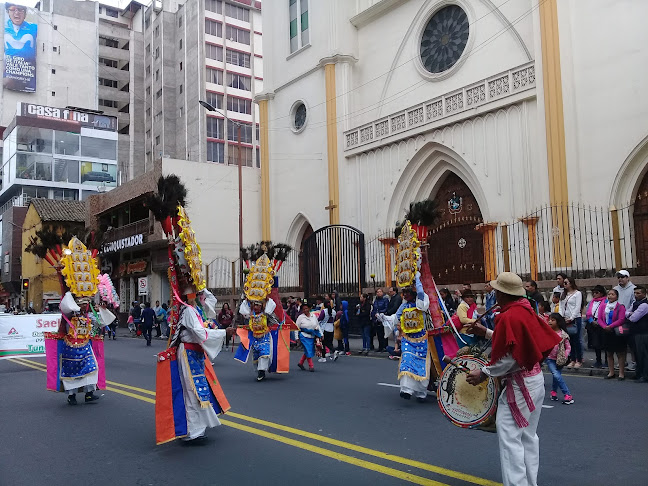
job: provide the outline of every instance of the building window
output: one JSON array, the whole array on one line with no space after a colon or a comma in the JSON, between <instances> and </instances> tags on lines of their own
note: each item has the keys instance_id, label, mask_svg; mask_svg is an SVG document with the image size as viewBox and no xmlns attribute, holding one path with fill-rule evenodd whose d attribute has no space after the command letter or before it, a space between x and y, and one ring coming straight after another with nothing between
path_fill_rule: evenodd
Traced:
<instances>
[{"instance_id":1,"label":"building window","mask_svg":"<svg viewBox=\"0 0 648 486\"><path fill-rule=\"evenodd\" d=\"M152 67L148 66L146 68L146 77L149 77L151 74L151 68Z\"/></svg>"},{"instance_id":2,"label":"building window","mask_svg":"<svg viewBox=\"0 0 648 486\"><path fill-rule=\"evenodd\" d=\"M228 129L227 140L234 141L238 142L238 129L240 124L241 134L241 143L252 144L252 125L248 123L240 122L235 123L231 120L228 120Z\"/></svg>"},{"instance_id":3,"label":"building window","mask_svg":"<svg viewBox=\"0 0 648 486\"><path fill-rule=\"evenodd\" d=\"M207 161L212 162L220 163L224 163L225 159L224 154L224 143L222 142L207 141Z\"/></svg>"},{"instance_id":4,"label":"building window","mask_svg":"<svg viewBox=\"0 0 648 486\"><path fill-rule=\"evenodd\" d=\"M156 93L156 99L159 99L162 95L162 88L160 88Z\"/></svg>"},{"instance_id":5,"label":"building window","mask_svg":"<svg viewBox=\"0 0 648 486\"><path fill-rule=\"evenodd\" d=\"M211 12L212 12L220 14L222 13L222 1L220 0L205 0L205 9Z\"/></svg>"},{"instance_id":6,"label":"building window","mask_svg":"<svg viewBox=\"0 0 648 486\"><path fill-rule=\"evenodd\" d=\"M182 47L182 39L179 39L179 48L181 51Z\"/></svg>"},{"instance_id":7,"label":"building window","mask_svg":"<svg viewBox=\"0 0 648 486\"><path fill-rule=\"evenodd\" d=\"M57 47L55 46L51 49L53 49L53 52L57 52Z\"/></svg>"},{"instance_id":8,"label":"building window","mask_svg":"<svg viewBox=\"0 0 648 486\"><path fill-rule=\"evenodd\" d=\"M150 55L151 51L151 47L149 43L146 47L146 54L149 55Z\"/></svg>"},{"instance_id":9,"label":"building window","mask_svg":"<svg viewBox=\"0 0 648 486\"><path fill-rule=\"evenodd\" d=\"M181 106L179 109L179 116L180 118L183 117L184 113L184 107Z\"/></svg>"},{"instance_id":10,"label":"building window","mask_svg":"<svg viewBox=\"0 0 648 486\"><path fill-rule=\"evenodd\" d=\"M179 64L179 70L182 71L183 69L183 64L181 61Z\"/></svg>"},{"instance_id":11,"label":"building window","mask_svg":"<svg viewBox=\"0 0 648 486\"><path fill-rule=\"evenodd\" d=\"M54 96L52 97L56 96L56 92L54 91L52 91L51 94L51 96Z\"/></svg>"},{"instance_id":12,"label":"building window","mask_svg":"<svg viewBox=\"0 0 648 486\"><path fill-rule=\"evenodd\" d=\"M464 10L457 5L449 5L437 11L428 22L423 32L420 44L420 52L421 60L425 69L432 74L437 74L446 71L456 64L466 48L469 37L469 20Z\"/></svg>"},{"instance_id":13,"label":"building window","mask_svg":"<svg viewBox=\"0 0 648 486\"><path fill-rule=\"evenodd\" d=\"M79 161L74 160L70 160L54 159L54 181L58 182L79 183Z\"/></svg>"},{"instance_id":14,"label":"building window","mask_svg":"<svg viewBox=\"0 0 648 486\"><path fill-rule=\"evenodd\" d=\"M259 168L260 168L260 147L257 147L255 151L256 153L256 167Z\"/></svg>"},{"instance_id":15,"label":"building window","mask_svg":"<svg viewBox=\"0 0 648 486\"><path fill-rule=\"evenodd\" d=\"M224 120L220 118L216 118L211 116L207 116L206 123L206 135L210 138L214 138L224 140Z\"/></svg>"},{"instance_id":16,"label":"building window","mask_svg":"<svg viewBox=\"0 0 648 486\"><path fill-rule=\"evenodd\" d=\"M150 16L149 16L145 18L145 30L148 30L150 27Z\"/></svg>"},{"instance_id":17,"label":"building window","mask_svg":"<svg viewBox=\"0 0 648 486\"><path fill-rule=\"evenodd\" d=\"M18 153L16 156L16 171L15 178L44 181L52 181L52 160L51 156L47 156L31 154L24 154Z\"/></svg>"},{"instance_id":18,"label":"building window","mask_svg":"<svg viewBox=\"0 0 648 486\"><path fill-rule=\"evenodd\" d=\"M156 146L160 144L160 137L159 135L155 137L155 144Z\"/></svg>"},{"instance_id":19,"label":"building window","mask_svg":"<svg viewBox=\"0 0 648 486\"><path fill-rule=\"evenodd\" d=\"M105 66L115 68L119 67L118 66L118 61L106 58L100 57L99 58L99 63L104 65Z\"/></svg>"},{"instance_id":20,"label":"building window","mask_svg":"<svg viewBox=\"0 0 648 486\"><path fill-rule=\"evenodd\" d=\"M146 93L148 97L149 96L151 95L151 88L149 85L146 89Z\"/></svg>"},{"instance_id":21,"label":"building window","mask_svg":"<svg viewBox=\"0 0 648 486\"><path fill-rule=\"evenodd\" d=\"M56 69L51 69L51 73L53 74L56 74Z\"/></svg>"},{"instance_id":22,"label":"building window","mask_svg":"<svg viewBox=\"0 0 648 486\"><path fill-rule=\"evenodd\" d=\"M219 61L223 61L223 47L210 44L205 44L205 52L206 58L215 60Z\"/></svg>"},{"instance_id":23,"label":"building window","mask_svg":"<svg viewBox=\"0 0 648 486\"><path fill-rule=\"evenodd\" d=\"M223 109L223 95L221 94L215 93L208 91L206 93L206 101L212 106L218 109Z\"/></svg>"},{"instance_id":24,"label":"building window","mask_svg":"<svg viewBox=\"0 0 648 486\"><path fill-rule=\"evenodd\" d=\"M146 113L147 117L150 117L151 115L151 108L149 108L151 107L147 108Z\"/></svg>"},{"instance_id":25,"label":"building window","mask_svg":"<svg viewBox=\"0 0 648 486\"><path fill-rule=\"evenodd\" d=\"M150 139L151 135L151 133L150 129L146 131L146 138L147 140Z\"/></svg>"},{"instance_id":26,"label":"building window","mask_svg":"<svg viewBox=\"0 0 648 486\"><path fill-rule=\"evenodd\" d=\"M154 37L159 37L159 25L155 27L154 32Z\"/></svg>"},{"instance_id":27,"label":"building window","mask_svg":"<svg viewBox=\"0 0 648 486\"><path fill-rule=\"evenodd\" d=\"M80 136L74 133L61 131L54 131L55 154L64 155L79 155L80 140Z\"/></svg>"},{"instance_id":28,"label":"building window","mask_svg":"<svg viewBox=\"0 0 648 486\"><path fill-rule=\"evenodd\" d=\"M156 47L155 52L155 59L158 59L159 57L159 47Z\"/></svg>"},{"instance_id":29,"label":"building window","mask_svg":"<svg viewBox=\"0 0 648 486\"><path fill-rule=\"evenodd\" d=\"M119 13L118 10L106 7L105 10L106 15L114 18L118 18Z\"/></svg>"},{"instance_id":30,"label":"building window","mask_svg":"<svg viewBox=\"0 0 648 486\"><path fill-rule=\"evenodd\" d=\"M237 42L243 44L250 45L250 33L249 31L237 28L227 24L226 29L226 37L231 41Z\"/></svg>"},{"instance_id":31,"label":"building window","mask_svg":"<svg viewBox=\"0 0 648 486\"><path fill-rule=\"evenodd\" d=\"M52 142L53 132L49 129L37 128L33 127L19 126L17 130L16 146L16 150L25 152L52 153Z\"/></svg>"},{"instance_id":32,"label":"building window","mask_svg":"<svg viewBox=\"0 0 648 486\"><path fill-rule=\"evenodd\" d=\"M162 115L162 111L158 111L160 112L156 113L154 120L155 123L158 123L161 119Z\"/></svg>"},{"instance_id":33,"label":"building window","mask_svg":"<svg viewBox=\"0 0 648 486\"><path fill-rule=\"evenodd\" d=\"M183 92L183 86L184 85L180 84L179 89L179 93L182 94Z\"/></svg>"},{"instance_id":34,"label":"building window","mask_svg":"<svg viewBox=\"0 0 648 486\"><path fill-rule=\"evenodd\" d=\"M78 191L73 189L53 189L53 199L58 200L78 200ZM77 171L78 173L78 168Z\"/></svg>"},{"instance_id":35,"label":"building window","mask_svg":"<svg viewBox=\"0 0 648 486\"><path fill-rule=\"evenodd\" d=\"M101 106L113 108L118 108L117 101L114 100L104 99L99 98L98 101L98 105Z\"/></svg>"},{"instance_id":36,"label":"building window","mask_svg":"<svg viewBox=\"0 0 648 486\"><path fill-rule=\"evenodd\" d=\"M227 3L225 6L225 15L232 18L243 21L249 22L249 10L245 8L240 7Z\"/></svg>"},{"instance_id":37,"label":"building window","mask_svg":"<svg viewBox=\"0 0 648 486\"><path fill-rule=\"evenodd\" d=\"M251 79L250 77L237 74L233 73L227 73L227 86L238 89L247 91L251 91Z\"/></svg>"},{"instance_id":38,"label":"building window","mask_svg":"<svg viewBox=\"0 0 648 486\"><path fill-rule=\"evenodd\" d=\"M155 75L155 81L158 81L159 79L159 69L157 69Z\"/></svg>"},{"instance_id":39,"label":"building window","mask_svg":"<svg viewBox=\"0 0 648 486\"><path fill-rule=\"evenodd\" d=\"M99 36L99 45L102 45L108 47L114 48L118 48L119 44L118 40L103 36Z\"/></svg>"},{"instance_id":40,"label":"building window","mask_svg":"<svg viewBox=\"0 0 648 486\"><path fill-rule=\"evenodd\" d=\"M209 19L205 19L205 34L212 35L218 37L222 37L222 23L214 21Z\"/></svg>"},{"instance_id":41,"label":"building window","mask_svg":"<svg viewBox=\"0 0 648 486\"><path fill-rule=\"evenodd\" d=\"M117 156L117 141L83 136L81 138L81 156L94 157L104 159L116 160Z\"/></svg>"},{"instance_id":42,"label":"building window","mask_svg":"<svg viewBox=\"0 0 648 486\"><path fill-rule=\"evenodd\" d=\"M309 23L308 0L289 0L290 36L290 53L294 52L310 43L309 34Z\"/></svg>"},{"instance_id":43,"label":"building window","mask_svg":"<svg viewBox=\"0 0 648 486\"><path fill-rule=\"evenodd\" d=\"M307 119L307 110L305 104L301 101L297 101L293 106L291 110L291 116L292 128L295 133L299 133L304 129Z\"/></svg>"},{"instance_id":44,"label":"building window","mask_svg":"<svg viewBox=\"0 0 648 486\"><path fill-rule=\"evenodd\" d=\"M237 98L239 97L228 96L227 101L227 110L247 114L251 114L251 104L252 104L251 100L247 99Z\"/></svg>"},{"instance_id":45,"label":"building window","mask_svg":"<svg viewBox=\"0 0 648 486\"><path fill-rule=\"evenodd\" d=\"M109 79L105 78L98 78L100 86L104 86L112 88L117 88L118 84L116 80Z\"/></svg>"},{"instance_id":46,"label":"building window","mask_svg":"<svg viewBox=\"0 0 648 486\"><path fill-rule=\"evenodd\" d=\"M236 144L228 143L228 165L238 165L239 161L239 149L241 156L241 165L248 167L253 167L253 149L250 147L240 146L240 147Z\"/></svg>"},{"instance_id":47,"label":"building window","mask_svg":"<svg viewBox=\"0 0 648 486\"><path fill-rule=\"evenodd\" d=\"M182 26L183 18L181 14L178 19L178 28L181 28Z\"/></svg>"},{"instance_id":48,"label":"building window","mask_svg":"<svg viewBox=\"0 0 648 486\"><path fill-rule=\"evenodd\" d=\"M207 67L206 70L206 82L214 83L215 84L222 85L223 83L223 72L219 70Z\"/></svg>"},{"instance_id":49,"label":"building window","mask_svg":"<svg viewBox=\"0 0 648 486\"><path fill-rule=\"evenodd\" d=\"M245 53L228 49L226 52L226 61L227 63L247 68L250 68L250 62L251 58L250 54Z\"/></svg>"}]
</instances>

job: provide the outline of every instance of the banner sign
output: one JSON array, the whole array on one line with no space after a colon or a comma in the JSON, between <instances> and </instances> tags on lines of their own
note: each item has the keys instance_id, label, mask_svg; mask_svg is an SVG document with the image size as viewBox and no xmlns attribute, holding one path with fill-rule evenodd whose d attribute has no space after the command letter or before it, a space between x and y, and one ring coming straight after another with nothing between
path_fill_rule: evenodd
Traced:
<instances>
[{"instance_id":1,"label":"banner sign","mask_svg":"<svg viewBox=\"0 0 648 486\"><path fill-rule=\"evenodd\" d=\"M117 131L117 118L113 116L77 111L66 108L60 108L30 103L22 102L20 104L19 116L27 118L40 120L44 128L48 128L61 129L60 122L65 122L69 125L67 130L79 132L80 127L86 127L110 131Z\"/></svg>"},{"instance_id":2,"label":"banner sign","mask_svg":"<svg viewBox=\"0 0 648 486\"><path fill-rule=\"evenodd\" d=\"M0 314L0 359L16 357L41 356L45 356L44 332L56 332L59 326L61 314L30 314L22 315Z\"/></svg>"},{"instance_id":3,"label":"banner sign","mask_svg":"<svg viewBox=\"0 0 648 486\"><path fill-rule=\"evenodd\" d=\"M144 238L144 234L140 233L135 235L108 242L102 245L100 253L105 254L114 252L119 251L123 249L129 248L141 245L145 242Z\"/></svg>"},{"instance_id":4,"label":"banner sign","mask_svg":"<svg viewBox=\"0 0 648 486\"><path fill-rule=\"evenodd\" d=\"M34 22L28 22L27 18L34 20L31 9L21 5L5 3L5 27L4 40L5 48L4 71L4 87L13 91L30 92L36 92L36 48L38 25Z\"/></svg>"},{"instance_id":5,"label":"banner sign","mask_svg":"<svg viewBox=\"0 0 648 486\"><path fill-rule=\"evenodd\" d=\"M119 265L116 277L121 277L128 276L136 274L146 273L148 266L148 260L140 260L138 261L134 261L124 262Z\"/></svg>"}]
</instances>

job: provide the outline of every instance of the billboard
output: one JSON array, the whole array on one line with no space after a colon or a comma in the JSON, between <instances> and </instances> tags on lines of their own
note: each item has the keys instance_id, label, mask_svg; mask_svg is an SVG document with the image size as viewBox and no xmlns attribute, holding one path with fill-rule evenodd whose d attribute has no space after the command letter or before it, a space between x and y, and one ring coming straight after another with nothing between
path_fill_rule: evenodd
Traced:
<instances>
[{"instance_id":1,"label":"billboard","mask_svg":"<svg viewBox=\"0 0 648 486\"><path fill-rule=\"evenodd\" d=\"M36 125L42 128L53 128L58 130L62 129L60 122L63 122L69 125L65 130L79 133L81 127L86 127L96 129L111 131L117 131L117 118L113 116L77 111L66 108L60 108L35 104L31 103L21 102L18 114L23 117L40 120L43 122ZM32 126L31 122L27 125Z\"/></svg>"},{"instance_id":2,"label":"billboard","mask_svg":"<svg viewBox=\"0 0 648 486\"><path fill-rule=\"evenodd\" d=\"M10 3L5 3L5 29L4 36L5 52L3 82L6 89L25 92L36 92L36 46L38 26L31 14L31 10L24 6ZM29 23L28 18L33 21Z\"/></svg>"},{"instance_id":3,"label":"billboard","mask_svg":"<svg viewBox=\"0 0 648 486\"><path fill-rule=\"evenodd\" d=\"M17 357L44 356L45 354L44 332L56 332L59 326L61 314L30 314L22 315L0 314L0 359Z\"/></svg>"}]
</instances>

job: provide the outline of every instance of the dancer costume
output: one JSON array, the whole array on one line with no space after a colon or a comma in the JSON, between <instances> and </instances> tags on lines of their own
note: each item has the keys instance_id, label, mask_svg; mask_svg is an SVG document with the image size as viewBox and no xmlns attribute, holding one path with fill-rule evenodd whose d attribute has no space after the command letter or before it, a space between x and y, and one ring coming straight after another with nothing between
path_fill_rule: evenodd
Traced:
<instances>
[{"instance_id":1,"label":"dancer costume","mask_svg":"<svg viewBox=\"0 0 648 486\"><path fill-rule=\"evenodd\" d=\"M240 306L239 311L248 322L247 326L238 329L237 333L241 341L234 358L240 362L247 363L251 351L253 360L257 373L257 380L262 381L265 377L265 372L289 373L290 329L294 324L286 322L286 316L281 306L277 305L278 293L276 286L275 268L278 262L272 263L265 252L252 266L245 281L244 290L246 298ZM254 311L255 304L260 304L263 310L258 314Z\"/></svg>"},{"instance_id":2,"label":"dancer costume","mask_svg":"<svg viewBox=\"0 0 648 486\"><path fill-rule=\"evenodd\" d=\"M57 269L64 295L60 305L62 316L57 333L44 333L45 341L47 369L47 388L52 391L67 392L69 405L76 405L76 391L85 392L85 402L91 402L97 399L92 393L98 388L105 389L105 381L103 338L100 334L100 329L110 323L107 318L114 315L107 310L102 320L91 302L97 291L99 271L95 259L96 254L92 252L77 238L73 237L65 248L58 245L58 250L49 250L47 261ZM65 293L65 288L71 289Z\"/></svg>"},{"instance_id":3,"label":"dancer costume","mask_svg":"<svg viewBox=\"0 0 648 486\"><path fill-rule=\"evenodd\" d=\"M158 445L179 438L190 440L204 437L207 428L220 425L218 415L227 411L230 407L215 374L211 362L219 354L225 339L225 330L215 329L216 299L206 288L206 284L202 271L201 251L184 207L186 191L177 176L166 176L158 180L158 193L147 200L147 205L161 224L168 241L169 280L172 297L169 348L157 355L156 392L156 441Z\"/></svg>"}]
</instances>

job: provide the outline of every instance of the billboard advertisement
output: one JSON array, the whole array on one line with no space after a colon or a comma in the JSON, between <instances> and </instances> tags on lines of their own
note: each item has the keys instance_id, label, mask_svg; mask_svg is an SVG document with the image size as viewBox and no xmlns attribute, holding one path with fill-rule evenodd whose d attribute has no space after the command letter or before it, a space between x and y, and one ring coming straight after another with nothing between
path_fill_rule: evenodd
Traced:
<instances>
[{"instance_id":1,"label":"billboard advertisement","mask_svg":"<svg viewBox=\"0 0 648 486\"><path fill-rule=\"evenodd\" d=\"M36 47L38 26L36 22L35 16L31 10L24 6L10 3L5 3L5 31L4 36L5 52L3 82L6 89L25 92L36 92Z\"/></svg>"},{"instance_id":2,"label":"billboard advertisement","mask_svg":"<svg viewBox=\"0 0 648 486\"><path fill-rule=\"evenodd\" d=\"M44 332L56 332L59 326L61 314L30 314L22 315L0 314L0 359L16 357L43 356L45 353Z\"/></svg>"},{"instance_id":3,"label":"billboard advertisement","mask_svg":"<svg viewBox=\"0 0 648 486\"><path fill-rule=\"evenodd\" d=\"M85 127L109 131L117 131L117 118L113 116L77 111L65 108L60 108L35 104L31 103L21 102L18 114L23 117L41 121L38 125L34 125L33 121L30 121L29 126L38 126L44 128L52 128L58 130L63 129L60 122L63 122L69 125L65 130L79 133L81 127Z\"/></svg>"}]
</instances>

